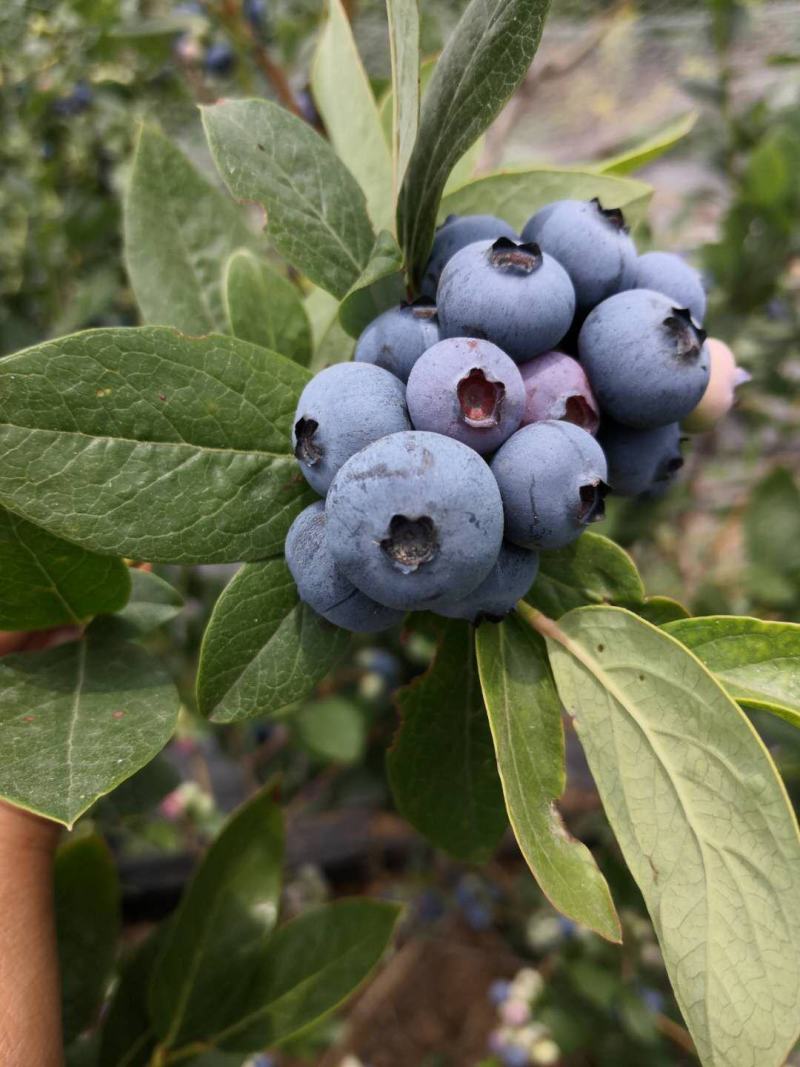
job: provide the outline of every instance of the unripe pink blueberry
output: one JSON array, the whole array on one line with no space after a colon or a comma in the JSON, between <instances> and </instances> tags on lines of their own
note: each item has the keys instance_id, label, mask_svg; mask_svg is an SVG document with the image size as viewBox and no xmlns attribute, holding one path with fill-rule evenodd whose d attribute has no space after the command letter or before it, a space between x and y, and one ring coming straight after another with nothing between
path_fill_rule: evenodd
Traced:
<instances>
[{"instance_id":1,"label":"unripe pink blueberry","mask_svg":"<svg viewBox=\"0 0 800 1067\"><path fill-rule=\"evenodd\" d=\"M525 409L522 421L523 425L544 420L560 420L574 423L593 435L597 432L599 424L599 409L585 372L577 360L559 351L550 351L520 365L526 396Z\"/></svg>"},{"instance_id":2,"label":"unripe pink blueberry","mask_svg":"<svg viewBox=\"0 0 800 1067\"><path fill-rule=\"evenodd\" d=\"M737 366L734 353L723 341L709 337L706 341L710 362L710 375L707 387L699 403L682 421L683 428L692 433L704 432L711 429L734 405L736 388L750 380L750 375L742 368Z\"/></svg>"}]
</instances>

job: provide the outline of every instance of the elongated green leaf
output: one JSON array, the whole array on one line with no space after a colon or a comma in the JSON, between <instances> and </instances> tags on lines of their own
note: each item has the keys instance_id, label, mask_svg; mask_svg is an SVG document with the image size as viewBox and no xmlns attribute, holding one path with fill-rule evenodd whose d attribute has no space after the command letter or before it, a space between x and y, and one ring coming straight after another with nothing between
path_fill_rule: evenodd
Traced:
<instances>
[{"instance_id":1,"label":"elongated green leaf","mask_svg":"<svg viewBox=\"0 0 800 1067\"><path fill-rule=\"evenodd\" d=\"M353 701L337 695L305 705L292 718L292 727L299 742L313 755L322 760L345 764L357 762L363 755L366 742L366 722L363 710Z\"/></svg>"},{"instance_id":2,"label":"elongated green leaf","mask_svg":"<svg viewBox=\"0 0 800 1067\"><path fill-rule=\"evenodd\" d=\"M362 190L330 145L301 120L267 100L241 100L221 103L202 110L204 126L215 162L232 194L238 199L254 201L266 207L270 239L285 258L317 284L341 299L359 276L368 262L374 239Z\"/></svg>"},{"instance_id":3,"label":"elongated green leaf","mask_svg":"<svg viewBox=\"0 0 800 1067\"><path fill-rule=\"evenodd\" d=\"M314 343L314 352L311 364L312 371L316 372L329 365L351 359L355 348L355 339L346 333L340 323L338 314L340 305L338 300L322 289L315 288L306 299L305 306L312 328Z\"/></svg>"},{"instance_id":4,"label":"elongated green leaf","mask_svg":"<svg viewBox=\"0 0 800 1067\"><path fill-rule=\"evenodd\" d=\"M603 174L626 175L662 156L683 139L693 128L697 120L697 112L689 112L669 124L664 128L641 141L632 148L623 151L610 158L603 160L592 168Z\"/></svg>"},{"instance_id":5,"label":"elongated green leaf","mask_svg":"<svg viewBox=\"0 0 800 1067\"><path fill-rule=\"evenodd\" d=\"M626 860L643 893L657 933L670 979L702 1062L712 1067L780 1067L796 1038L800 1014L800 844L797 825L775 767L748 720L700 662L673 638L621 608L581 608L562 619L547 643L559 693L575 723L606 810Z\"/></svg>"},{"instance_id":6,"label":"elongated green leaf","mask_svg":"<svg viewBox=\"0 0 800 1067\"><path fill-rule=\"evenodd\" d=\"M775 468L757 485L750 496L744 516L743 526L748 557L750 565L747 573L748 585L760 602L785 607L793 604L800 586L800 489L792 472L784 468Z\"/></svg>"},{"instance_id":7,"label":"elongated green leaf","mask_svg":"<svg viewBox=\"0 0 800 1067\"><path fill-rule=\"evenodd\" d=\"M371 258L364 272L345 297L339 308L339 318L342 325L352 337L357 338L365 327L380 313L401 302L405 297L402 254L393 237L383 230L378 236Z\"/></svg>"},{"instance_id":8,"label":"elongated green leaf","mask_svg":"<svg viewBox=\"0 0 800 1067\"><path fill-rule=\"evenodd\" d=\"M423 269L431 246L440 198L453 166L490 124L526 74L538 46L550 0L471 0L460 20L437 64L423 102L418 133L398 201L398 232L412 278L417 278Z\"/></svg>"},{"instance_id":9,"label":"elongated green leaf","mask_svg":"<svg viewBox=\"0 0 800 1067\"><path fill-rule=\"evenodd\" d=\"M724 616L712 616L671 622L664 627L668 633L685 645L712 671L731 696L744 707L771 711L800 727L800 625L781 622L767 622L752 618Z\"/></svg>"},{"instance_id":10,"label":"elongated green leaf","mask_svg":"<svg viewBox=\"0 0 800 1067\"><path fill-rule=\"evenodd\" d=\"M228 259L225 270L225 298L231 330L235 336L281 354L303 366L307 366L311 357L311 329L300 294L292 283L246 249L239 249Z\"/></svg>"},{"instance_id":11,"label":"elongated green leaf","mask_svg":"<svg viewBox=\"0 0 800 1067\"><path fill-rule=\"evenodd\" d=\"M251 717L267 717L277 715L306 697L343 654L349 642L347 633L324 620L299 601L295 584L282 558L242 567L218 600L203 638L197 682L198 705L201 712L217 722L228 722Z\"/></svg>"},{"instance_id":12,"label":"elongated green leaf","mask_svg":"<svg viewBox=\"0 0 800 1067\"><path fill-rule=\"evenodd\" d=\"M327 15L312 64L310 77L313 96L331 142L365 193L368 213L376 229L392 227L393 221L392 159L382 132L377 105L353 37L348 18L340 0L327 0Z\"/></svg>"},{"instance_id":13,"label":"elongated green leaf","mask_svg":"<svg viewBox=\"0 0 800 1067\"><path fill-rule=\"evenodd\" d=\"M131 588L128 568L120 560L91 553L52 535L0 507L0 630L29 630L81 623L93 615L117 610L124 606Z\"/></svg>"},{"instance_id":14,"label":"elongated green leaf","mask_svg":"<svg viewBox=\"0 0 800 1067\"><path fill-rule=\"evenodd\" d=\"M210 847L195 874L168 929L151 977L149 998L150 1012L156 1031L168 1048L200 1040L215 1032L238 1008L277 920L283 862L283 829L280 811L264 789L234 813Z\"/></svg>"},{"instance_id":15,"label":"elongated green leaf","mask_svg":"<svg viewBox=\"0 0 800 1067\"><path fill-rule=\"evenodd\" d=\"M588 848L566 832L556 805L565 788L564 741L560 703L551 677L543 641L521 619L511 616L498 625L479 627L476 642L479 671L508 813L519 847L543 892L557 909L612 941L621 940L620 925L609 890Z\"/></svg>"},{"instance_id":16,"label":"elongated green leaf","mask_svg":"<svg viewBox=\"0 0 800 1067\"><path fill-rule=\"evenodd\" d=\"M65 1046L95 1022L110 977L117 946L120 924L119 884L113 860L103 840L96 834L67 841L58 851L55 864L54 892L58 949L62 992L62 1024Z\"/></svg>"},{"instance_id":17,"label":"elongated green leaf","mask_svg":"<svg viewBox=\"0 0 800 1067\"><path fill-rule=\"evenodd\" d=\"M426 673L396 694L402 724L387 758L389 777L396 804L402 815L432 842L461 859L485 861L497 845L508 823L476 666L473 631L466 623L454 621L442 624L436 657Z\"/></svg>"},{"instance_id":18,"label":"elongated green leaf","mask_svg":"<svg viewBox=\"0 0 800 1067\"><path fill-rule=\"evenodd\" d=\"M176 688L161 665L137 645L114 639L107 639L92 627L82 639L42 653L19 653L0 660L0 797L70 827L94 802L147 763L166 744L176 725L179 702Z\"/></svg>"},{"instance_id":19,"label":"elongated green leaf","mask_svg":"<svg viewBox=\"0 0 800 1067\"><path fill-rule=\"evenodd\" d=\"M442 201L439 211L440 221L450 214L489 213L504 218L516 229L521 229L533 213L554 200L566 198L587 199L598 197L604 206L624 208L627 221L635 223L643 219L652 191L650 186L632 179L566 169L536 167L503 170L472 181L448 194Z\"/></svg>"},{"instance_id":20,"label":"elongated green leaf","mask_svg":"<svg viewBox=\"0 0 800 1067\"><path fill-rule=\"evenodd\" d=\"M685 607L677 601L671 598L663 596L652 596L645 598L642 604L635 608L637 614L654 625L662 625L676 620L689 618L689 613Z\"/></svg>"},{"instance_id":21,"label":"elongated green leaf","mask_svg":"<svg viewBox=\"0 0 800 1067\"><path fill-rule=\"evenodd\" d=\"M309 373L279 356L230 337L189 338L169 328L148 327L90 331L45 343L0 362L0 502L57 534L93 550L149 560L186 563L234 561L268 556L280 550L289 523L311 498L290 451L291 417Z\"/></svg>"},{"instance_id":22,"label":"elongated green leaf","mask_svg":"<svg viewBox=\"0 0 800 1067\"><path fill-rule=\"evenodd\" d=\"M171 620L179 614L183 607L183 598L176 590L160 577L152 573L138 569L131 569L130 573L131 585L131 594L124 609L116 614L115 623L122 625L127 636L134 638L148 634Z\"/></svg>"},{"instance_id":23,"label":"elongated green leaf","mask_svg":"<svg viewBox=\"0 0 800 1067\"><path fill-rule=\"evenodd\" d=\"M564 549L542 553L539 574L528 596L528 601L546 614L556 618L573 608L586 604L614 603L637 608L644 600L644 587L631 557L614 542L600 535L586 531L576 542Z\"/></svg>"},{"instance_id":24,"label":"elongated green leaf","mask_svg":"<svg viewBox=\"0 0 800 1067\"><path fill-rule=\"evenodd\" d=\"M214 1036L214 1043L225 1049L245 1051L277 1045L323 1018L336 1008L358 988L377 964L390 943L400 910L395 904L363 899L345 900L309 911L280 928L272 937L258 967L236 1005L229 1026Z\"/></svg>"},{"instance_id":25,"label":"elongated green leaf","mask_svg":"<svg viewBox=\"0 0 800 1067\"><path fill-rule=\"evenodd\" d=\"M393 165L393 186L396 193L399 189L405 174L417 134L419 122L420 74L419 42L420 34L418 0L386 0L388 21L392 76L391 138Z\"/></svg>"},{"instance_id":26,"label":"elongated green leaf","mask_svg":"<svg viewBox=\"0 0 800 1067\"><path fill-rule=\"evenodd\" d=\"M150 978L166 931L162 926L155 929L131 954L122 966L120 977L102 1024L98 1067L148 1067L157 1042L156 1035L150 1020L147 1001Z\"/></svg>"},{"instance_id":27,"label":"elongated green leaf","mask_svg":"<svg viewBox=\"0 0 800 1067\"><path fill-rule=\"evenodd\" d=\"M256 247L257 239L247 225L242 212L223 192L212 187L165 136L151 127L142 127L125 204L125 254L128 271L144 321L156 325L169 325L193 335L227 331L228 327L223 301L220 268L231 251L241 246Z\"/></svg>"}]
</instances>

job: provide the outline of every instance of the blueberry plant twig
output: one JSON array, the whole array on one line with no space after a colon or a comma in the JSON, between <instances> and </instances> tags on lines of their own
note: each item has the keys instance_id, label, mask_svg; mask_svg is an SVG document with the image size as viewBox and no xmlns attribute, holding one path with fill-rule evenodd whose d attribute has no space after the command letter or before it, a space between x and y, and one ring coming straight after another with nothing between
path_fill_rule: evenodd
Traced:
<instances>
[{"instance_id":1,"label":"blueberry plant twig","mask_svg":"<svg viewBox=\"0 0 800 1067\"><path fill-rule=\"evenodd\" d=\"M250 24L241 15L241 9L235 0L222 0L220 7L220 18L227 24L230 31L235 37L249 46L253 60L262 72L283 105L291 112L299 117L303 117L285 72L281 66L274 61Z\"/></svg>"}]
</instances>

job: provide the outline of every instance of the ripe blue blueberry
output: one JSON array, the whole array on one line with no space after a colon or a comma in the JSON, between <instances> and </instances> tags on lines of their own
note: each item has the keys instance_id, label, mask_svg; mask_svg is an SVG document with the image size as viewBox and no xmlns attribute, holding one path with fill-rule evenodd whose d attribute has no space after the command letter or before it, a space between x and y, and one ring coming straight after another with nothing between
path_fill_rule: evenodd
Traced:
<instances>
[{"instance_id":1,"label":"ripe blue blueberry","mask_svg":"<svg viewBox=\"0 0 800 1067\"><path fill-rule=\"evenodd\" d=\"M634 286L636 275L636 251L625 224L623 213L618 209L604 209L597 198L589 201L561 200L549 205L535 214L526 224L522 232L523 240L535 243L560 262L571 278L579 310L586 311L611 295Z\"/></svg>"},{"instance_id":2,"label":"ripe blue blueberry","mask_svg":"<svg viewBox=\"0 0 800 1067\"><path fill-rule=\"evenodd\" d=\"M216 42L209 45L204 58L205 69L214 75L223 76L230 74L236 65L236 54L227 42Z\"/></svg>"},{"instance_id":3,"label":"ripe blue blueberry","mask_svg":"<svg viewBox=\"0 0 800 1067\"><path fill-rule=\"evenodd\" d=\"M389 371L405 383L413 366L422 353L439 340L439 328L435 304L430 301L421 299L411 304L404 304L384 312L371 322L360 335L355 351L355 360L374 364Z\"/></svg>"},{"instance_id":4,"label":"ripe blue blueberry","mask_svg":"<svg viewBox=\"0 0 800 1067\"><path fill-rule=\"evenodd\" d=\"M519 546L531 549L556 549L568 545L580 535L588 523L600 520L604 514L604 499L607 488L607 464L602 450L594 438L583 429L568 422L552 420L532 423L519 429L498 451L490 465L499 486L504 508L506 538Z\"/></svg>"},{"instance_id":5,"label":"ripe blue blueberry","mask_svg":"<svg viewBox=\"0 0 800 1067\"><path fill-rule=\"evenodd\" d=\"M500 621L512 611L517 602L527 594L534 582L539 569L539 557L537 553L505 541L501 547L497 562L483 582L475 590L458 600L442 600L431 605L431 609L441 615L452 618L465 619L476 625L483 621Z\"/></svg>"},{"instance_id":6,"label":"ripe blue blueberry","mask_svg":"<svg viewBox=\"0 0 800 1067\"><path fill-rule=\"evenodd\" d=\"M498 559L503 530L503 513L498 486L483 458L458 441L433 433L413 431L386 436L366 447L345 463L333 481L326 502L328 544L337 564L349 579L373 599L396 608L418 609L444 597L464 597L485 579Z\"/></svg>"},{"instance_id":7,"label":"ripe blue blueberry","mask_svg":"<svg viewBox=\"0 0 800 1067\"><path fill-rule=\"evenodd\" d=\"M575 295L570 279L561 265L534 244L518 244L504 237L494 241L474 242L454 255L443 270L437 292L437 303L442 337L475 337L490 340L517 362L523 362L554 347L570 327L575 309Z\"/></svg>"},{"instance_id":8,"label":"ripe blue blueberry","mask_svg":"<svg viewBox=\"0 0 800 1067\"><path fill-rule=\"evenodd\" d=\"M420 287L422 295L431 299L435 297L441 273L449 259L457 252L468 245L480 240L494 240L501 236L514 240L518 239L517 235L510 225L503 220L491 215L469 215L465 216L449 216L435 234L431 252Z\"/></svg>"},{"instance_id":9,"label":"ripe blue blueberry","mask_svg":"<svg viewBox=\"0 0 800 1067\"><path fill-rule=\"evenodd\" d=\"M650 290L634 289L611 297L596 307L586 319L578 339L580 359L602 410L616 421L636 428L647 429L681 420L699 403L709 381L710 359L703 330L693 322L687 309L675 307L668 297Z\"/></svg>"},{"instance_id":10,"label":"ripe blue blueberry","mask_svg":"<svg viewBox=\"0 0 800 1067\"><path fill-rule=\"evenodd\" d=\"M301 600L333 624L355 632L374 632L383 630L401 621L403 613L376 603L354 586L337 568L328 548L325 531L326 521L324 502L318 501L307 508L296 518L288 532L285 545L286 562L298 589Z\"/></svg>"},{"instance_id":11,"label":"ripe blue blueberry","mask_svg":"<svg viewBox=\"0 0 800 1067\"><path fill-rule=\"evenodd\" d=\"M681 452L681 433L679 425L675 423L646 430L636 430L605 418L598 439L605 453L608 466L608 481L612 491L620 496L659 495L666 490L684 462Z\"/></svg>"},{"instance_id":12,"label":"ripe blue blueberry","mask_svg":"<svg viewBox=\"0 0 800 1067\"><path fill-rule=\"evenodd\" d=\"M521 365L520 370L526 393L525 409L522 421L523 425L539 421L556 419L572 422L594 435L599 425L599 409L585 372L578 361L562 352L551 351Z\"/></svg>"},{"instance_id":13,"label":"ripe blue blueberry","mask_svg":"<svg viewBox=\"0 0 800 1067\"><path fill-rule=\"evenodd\" d=\"M346 460L368 444L386 435L410 429L403 384L386 370L366 363L340 363L323 370L310 381L301 394L294 418L292 440L294 453L309 484L322 496L326 493L335 474Z\"/></svg>"},{"instance_id":14,"label":"ripe blue blueberry","mask_svg":"<svg viewBox=\"0 0 800 1067\"><path fill-rule=\"evenodd\" d=\"M406 397L410 416L415 429L444 434L462 442L482 454L493 451L519 427L525 403L525 393L519 368L506 354L490 342L471 338L451 338L439 342L425 352L416 363L409 378Z\"/></svg>"},{"instance_id":15,"label":"ripe blue blueberry","mask_svg":"<svg viewBox=\"0 0 800 1067\"><path fill-rule=\"evenodd\" d=\"M706 295L699 272L679 256L671 253L652 251L637 257L636 288L649 289L663 294L668 297L678 306L688 308L696 322L702 323L706 309Z\"/></svg>"}]
</instances>

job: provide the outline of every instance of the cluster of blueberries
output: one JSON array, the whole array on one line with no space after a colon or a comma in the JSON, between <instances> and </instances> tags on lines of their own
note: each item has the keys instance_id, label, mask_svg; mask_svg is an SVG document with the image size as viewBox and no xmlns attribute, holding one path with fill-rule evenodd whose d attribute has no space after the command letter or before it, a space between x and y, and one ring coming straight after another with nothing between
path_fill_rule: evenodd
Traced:
<instances>
[{"instance_id":1,"label":"cluster of blueberries","mask_svg":"<svg viewBox=\"0 0 800 1067\"><path fill-rule=\"evenodd\" d=\"M519 236L503 220L489 216L450 217L437 232L418 299L380 314L359 337L354 362L333 365L317 374L300 396L293 427L293 449L308 483L325 499L305 509L286 536L286 559L303 601L329 621L354 631L377 631L398 622L407 610L425 610L474 622L502 619L529 590L538 572L539 550L563 548L603 514L606 491L633 496L662 493L681 465L681 424L694 430L708 428L729 406L740 377L729 349L704 333L705 293L698 273L678 256L654 251L638 257L620 210L604 208L597 199L556 201L533 215Z\"/></svg>"}]
</instances>

